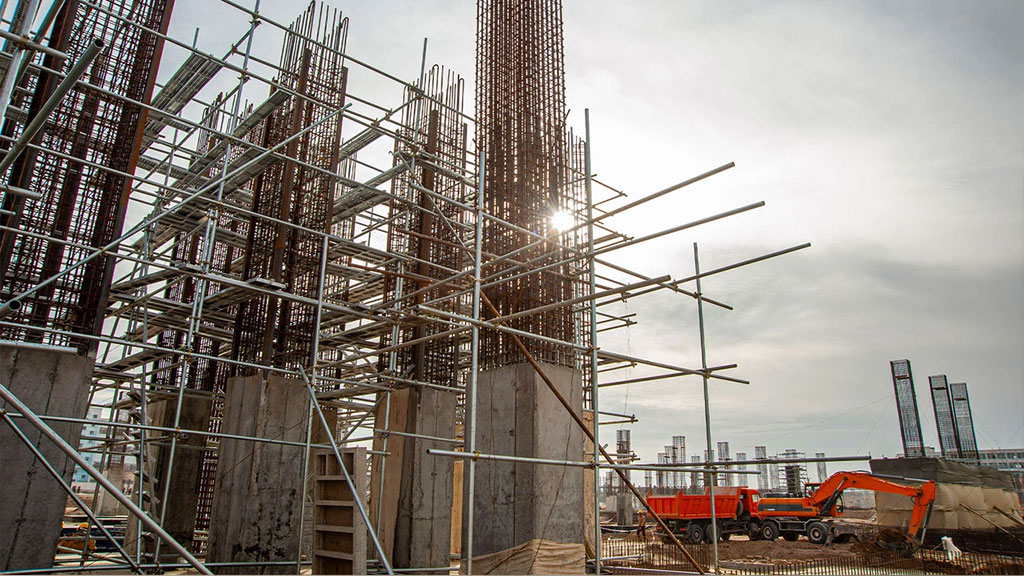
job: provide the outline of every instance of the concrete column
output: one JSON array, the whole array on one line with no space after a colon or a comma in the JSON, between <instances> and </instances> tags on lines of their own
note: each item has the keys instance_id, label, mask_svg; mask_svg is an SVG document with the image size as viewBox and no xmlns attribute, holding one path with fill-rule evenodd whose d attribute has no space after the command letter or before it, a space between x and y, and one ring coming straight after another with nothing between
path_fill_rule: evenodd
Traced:
<instances>
[{"instance_id":1,"label":"concrete column","mask_svg":"<svg viewBox=\"0 0 1024 576\"><path fill-rule=\"evenodd\" d=\"M451 534L454 464L452 459L433 456L426 453L428 448L451 449L450 443L393 435L388 439L383 495L378 496L380 457L374 457L374 474L371 480L371 511L375 517L377 498L383 502L380 537L394 567L443 567L449 565ZM423 388L392 391L389 430L451 439L455 432L455 394L448 392ZM377 418L378 426L383 426L384 420L382 407ZM383 444L378 440L373 447L379 450Z\"/></svg>"},{"instance_id":2,"label":"concrete column","mask_svg":"<svg viewBox=\"0 0 1024 576\"><path fill-rule=\"evenodd\" d=\"M303 447L221 438L212 507L207 562L223 562L294 561L297 553L301 503ZM306 437L309 396L302 381L272 375L265 382L261 376L234 377L228 381L222 427L224 433L304 443ZM216 572L226 574L274 574L295 572L293 565L266 567L217 568Z\"/></svg>"},{"instance_id":3,"label":"concrete column","mask_svg":"<svg viewBox=\"0 0 1024 576\"><path fill-rule=\"evenodd\" d=\"M141 486L151 496L144 506L153 518L160 519L161 501L168 482L170 482L166 511L162 527L187 549L192 547L198 501L199 476L206 446L206 436L197 434L182 435L178 440L172 471L168 468L170 461L170 436L160 433L150 433L147 448L150 470L155 471L150 482L144 482ZM187 391L183 401L179 428L189 430L208 430L212 403L210 397L188 395ZM172 397L164 400L147 402L147 418L152 426L174 427L177 399ZM161 562L177 562L177 556L169 546L161 545ZM133 543L137 537L137 523L133 516L128 523L126 542ZM155 548L155 539L145 538L143 551L151 555Z\"/></svg>"},{"instance_id":4,"label":"concrete column","mask_svg":"<svg viewBox=\"0 0 1024 576\"><path fill-rule=\"evenodd\" d=\"M67 500L67 494L9 428L6 424L0 424L0 452L3 464L0 468L0 571L51 567ZM94 357L55 350L43 350L0 345L0 381L37 414L81 418L86 416L89 390L94 364ZM75 464L22 418L14 420L68 483L72 478ZM81 435L82 424L50 423L51 427L73 446L77 446ZM0 400L0 409L6 405Z\"/></svg>"},{"instance_id":5,"label":"concrete column","mask_svg":"<svg viewBox=\"0 0 1024 576\"><path fill-rule=\"evenodd\" d=\"M478 461L476 467L473 549L476 557L510 549L536 539L569 544L579 544L582 563L584 531L584 468L504 462ZM529 363L523 363L480 372L478 383L476 446L480 452L526 457L578 461L583 459L584 436ZM572 368L542 364L543 369L572 406L581 411L582 398L580 373Z\"/></svg>"}]
</instances>

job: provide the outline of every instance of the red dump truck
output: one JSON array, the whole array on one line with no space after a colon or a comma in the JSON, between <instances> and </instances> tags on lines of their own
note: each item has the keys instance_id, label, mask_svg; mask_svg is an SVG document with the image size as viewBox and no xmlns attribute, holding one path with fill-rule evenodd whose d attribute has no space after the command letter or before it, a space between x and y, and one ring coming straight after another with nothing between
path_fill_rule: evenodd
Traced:
<instances>
[{"instance_id":1,"label":"red dump truck","mask_svg":"<svg viewBox=\"0 0 1024 576\"><path fill-rule=\"evenodd\" d=\"M725 541L733 534L746 534L752 540L773 540L780 536L792 541L804 535L814 544L826 544L833 538L842 535L837 517L842 516L839 498L844 490L853 488L906 495L912 498L914 505L907 536L911 543L919 546L935 498L936 486L934 482L923 481L908 485L898 483L864 472L839 472L829 477L810 494L802 497L761 497L758 490L744 486L736 487L716 487L715 492L715 516L720 537ZM646 500L672 531L691 543L700 543L711 539L711 515L709 494L706 488L704 494L683 494L682 491L670 496L654 496L648 493Z\"/></svg>"},{"instance_id":2,"label":"red dump truck","mask_svg":"<svg viewBox=\"0 0 1024 576\"><path fill-rule=\"evenodd\" d=\"M651 507L666 523L671 530L691 543L700 543L711 539L711 510L710 495L706 488L705 494L685 494L681 491L673 495L655 496L648 493L646 500ZM747 487L720 487L715 488L715 517L720 538L727 541L732 534L754 535L759 531L760 524L757 514L758 490Z\"/></svg>"}]
</instances>

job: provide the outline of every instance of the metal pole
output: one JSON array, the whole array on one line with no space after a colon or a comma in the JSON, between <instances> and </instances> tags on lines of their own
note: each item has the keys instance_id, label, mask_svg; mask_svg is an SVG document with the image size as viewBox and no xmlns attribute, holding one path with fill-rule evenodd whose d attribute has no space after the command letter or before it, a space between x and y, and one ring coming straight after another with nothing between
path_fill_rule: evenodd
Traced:
<instances>
[{"instance_id":1,"label":"metal pole","mask_svg":"<svg viewBox=\"0 0 1024 576\"><path fill-rule=\"evenodd\" d=\"M0 396L18 410L22 415L48 438L55 443L58 448L74 461L132 513L138 517L152 530L163 539L193 567L202 574L213 575L210 571L156 522L137 506L87 461L57 433L46 424L5 386L0 382Z\"/></svg>"},{"instance_id":2,"label":"metal pole","mask_svg":"<svg viewBox=\"0 0 1024 576\"><path fill-rule=\"evenodd\" d=\"M346 467L343 459L334 440L334 434L327 422L317 400L315 391L305 371L300 365L299 369L311 398L311 402L330 441L331 447L339 463L339 466L352 494L354 502L367 527L375 548L388 574L394 574L391 566L384 553L382 545L377 536L376 531L372 529L370 519L359 493Z\"/></svg>"},{"instance_id":3,"label":"metal pole","mask_svg":"<svg viewBox=\"0 0 1024 576\"><path fill-rule=\"evenodd\" d=\"M720 573L718 546L718 535L715 502L715 491L717 480L714 463L714 453L712 447L712 439L706 352L705 334L703 314L703 305L700 281L699 258L697 243L694 243L694 262L696 277L696 299L698 307L698 314L701 356L704 402L706 441L708 456L708 466L712 471L710 475L711 483L709 490L710 495L711 531L714 565L715 572Z\"/></svg>"},{"instance_id":4,"label":"metal pole","mask_svg":"<svg viewBox=\"0 0 1024 576\"><path fill-rule=\"evenodd\" d=\"M5 409L0 409L0 414L11 428L60 486L72 499L75 503L101 531L137 574L142 573L138 565L123 547L117 543L113 536L72 488L66 484L62 477L33 443L13 421Z\"/></svg>"},{"instance_id":5,"label":"metal pole","mask_svg":"<svg viewBox=\"0 0 1024 576\"><path fill-rule=\"evenodd\" d=\"M221 179L217 188L216 202L207 209L207 219L203 237L204 241L200 265L203 274L195 281L195 294L184 344L186 353L194 348L194 340L199 331L208 283L207 277L213 257L220 212L219 205L223 198L225 180ZM234 97L232 113L229 122L229 132L233 133L237 125L244 85L247 80L246 74L256 23L253 19L250 26L241 74ZM164 487L160 508L160 523L165 520L177 450L178 433L171 436L170 453L163 482ZM173 426L179 428L184 397L185 383L179 380ZM229 139L226 144L221 174L227 173L233 143ZM155 544L154 561L159 564L160 541ZM188 354L187 359L191 364L195 360ZM258 12L260 0L256 0L255 6ZM180 377L185 377L183 372Z\"/></svg>"},{"instance_id":6,"label":"metal pole","mask_svg":"<svg viewBox=\"0 0 1024 576\"><path fill-rule=\"evenodd\" d=\"M303 457L302 476L302 489L300 495L300 504L299 527L296 566L297 573L301 570L303 526L304 520L309 469L309 457L311 448L312 432L313 425L312 420L312 405L307 410L307 423L306 438ZM313 364L311 379L315 383L317 375L320 337L320 328L322 317L322 306L325 289L325 275L327 266L328 246L329 237L325 235L323 239L318 296L318 305L314 325L314 337L312 345L312 360Z\"/></svg>"},{"instance_id":7,"label":"metal pole","mask_svg":"<svg viewBox=\"0 0 1024 576\"><path fill-rule=\"evenodd\" d=\"M601 574L601 540L599 496L600 480L600 459L596 448L600 440L598 384L597 327L596 298L589 301L590 315L590 362L591 406L593 418L594 471L593 475L594 489L593 507L594 511L594 551L595 573ZM587 202L587 219L589 279L589 295L596 295L596 264L594 258L594 232L591 151L591 138L589 108L585 109L585 187Z\"/></svg>"},{"instance_id":8,"label":"metal pole","mask_svg":"<svg viewBox=\"0 0 1024 576\"><path fill-rule=\"evenodd\" d=\"M0 90L0 123L6 118L6 111L10 102L10 97L14 90L17 73L23 58L31 58L30 44L26 42L21 42L24 46L16 43L5 75ZM10 31L18 37L24 37L27 41L27 34L33 23L39 7L40 0L21 0L15 10L15 15L23 7L23 18L17 30Z\"/></svg>"},{"instance_id":9,"label":"metal pole","mask_svg":"<svg viewBox=\"0 0 1024 576\"><path fill-rule=\"evenodd\" d=\"M0 175L4 174L41 129L45 124L51 112L56 108L75 85L104 46L104 42L98 38L93 38L85 51L26 127L20 136L12 145L10 149L0 162Z\"/></svg>"},{"instance_id":10,"label":"metal pole","mask_svg":"<svg viewBox=\"0 0 1024 576\"><path fill-rule=\"evenodd\" d=\"M485 172L486 150L482 149L479 154L478 167L478 181L475 216L474 262L472 311L474 323L471 329L471 364L467 394L467 414L469 421L464 430L464 449L473 454L476 449L477 395L479 360L479 330L480 310L483 220L480 215L483 209L485 189ZM465 500L463 504L465 528L462 546L466 569L466 574L472 574L473 538L474 531L475 461L470 459L467 464L467 475Z\"/></svg>"}]
</instances>

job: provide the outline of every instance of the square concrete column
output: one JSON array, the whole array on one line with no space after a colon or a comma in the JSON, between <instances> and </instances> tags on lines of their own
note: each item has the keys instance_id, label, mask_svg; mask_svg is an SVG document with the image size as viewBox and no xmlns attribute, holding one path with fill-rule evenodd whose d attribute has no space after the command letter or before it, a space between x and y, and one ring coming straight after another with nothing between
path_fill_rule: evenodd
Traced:
<instances>
[{"instance_id":1,"label":"square concrete column","mask_svg":"<svg viewBox=\"0 0 1024 576\"><path fill-rule=\"evenodd\" d=\"M508 550L535 540L566 544L579 544L580 569L582 565L584 531L583 468L481 460L476 463L475 479L473 553L477 557ZM478 381L476 447L482 453L582 462L584 435L530 364L523 363L480 372ZM542 364L543 370L578 413L582 412L581 375L573 368Z\"/></svg>"},{"instance_id":2,"label":"square concrete column","mask_svg":"<svg viewBox=\"0 0 1024 576\"><path fill-rule=\"evenodd\" d=\"M382 464L380 457L375 457L371 485L371 514L376 518L377 501L383 501L379 537L395 568L445 567L449 565L454 467L453 459L426 454L428 448L451 449L452 443L395 435L388 438L388 455ZM455 393L426 388L411 388L392 392L388 422L389 430L443 438L453 438L455 430ZM381 402L376 422L379 429L384 427L383 407L385 403ZM378 495L381 465L384 470L383 496ZM383 443L375 439L374 449L381 450Z\"/></svg>"},{"instance_id":3,"label":"square concrete column","mask_svg":"<svg viewBox=\"0 0 1024 576\"><path fill-rule=\"evenodd\" d=\"M297 557L302 491L304 447L221 438L211 515L207 562L248 562L295 561ZM265 382L261 376L234 377L228 381L222 425L222 433L304 443L308 424L309 395L302 381L273 375ZM295 565L259 567L215 568L218 574L263 574L294 573Z\"/></svg>"},{"instance_id":4,"label":"square concrete column","mask_svg":"<svg viewBox=\"0 0 1024 576\"><path fill-rule=\"evenodd\" d=\"M0 571L51 567L68 496L64 490L6 424L0 422L0 453L2 457L0 468ZM36 414L80 418L86 417L89 389L94 366L94 357L53 350L0 346L0 381ZM71 481L76 464L24 419L16 418L15 422L67 482ZM82 429L82 424L52 422L48 424L72 446L78 445Z\"/></svg>"},{"instance_id":5,"label":"square concrete column","mask_svg":"<svg viewBox=\"0 0 1024 576\"><path fill-rule=\"evenodd\" d=\"M193 540L199 494L199 477L207 439L205 435L183 433L178 439L172 468L170 468L170 438L168 433L149 432L147 444L146 476L152 478L139 484L150 496L144 503L144 509L154 518L160 518L165 489L169 485L166 510L162 527L187 549L191 549ZM212 402L210 396L198 396L188 390L182 401L181 415L178 424L181 429L204 431L208 429ZM174 428L177 397L167 399L148 403L146 416L150 425ZM138 521L130 516L126 533L126 542L133 545L137 537ZM161 562L169 563L178 561L176 552L165 544L161 544ZM143 538L143 552L151 556L155 550L155 538Z\"/></svg>"}]
</instances>

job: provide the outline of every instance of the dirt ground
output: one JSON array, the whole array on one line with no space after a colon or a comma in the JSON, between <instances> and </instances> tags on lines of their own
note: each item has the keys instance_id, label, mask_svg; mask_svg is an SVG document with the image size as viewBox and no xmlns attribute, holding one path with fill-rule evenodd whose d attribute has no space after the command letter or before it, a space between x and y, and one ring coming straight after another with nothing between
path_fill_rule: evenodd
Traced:
<instances>
[{"instance_id":1,"label":"dirt ground","mask_svg":"<svg viewBox=\"0 0 1024 576\"><path fill-rule=\"evenodd\" d=\"M790 542L780 539L770 542L761 540L753 541L740 537L735 537L729 541L719 543L719 559L730 561L770 562L779 563L786 560L799 561L828 558L851 558L857 555L852 544L834 544L830 546L817 545L805 540Z\"/></svg>"}]
</instances>

